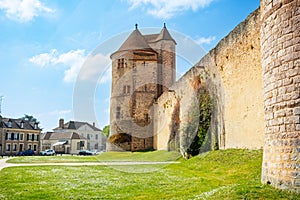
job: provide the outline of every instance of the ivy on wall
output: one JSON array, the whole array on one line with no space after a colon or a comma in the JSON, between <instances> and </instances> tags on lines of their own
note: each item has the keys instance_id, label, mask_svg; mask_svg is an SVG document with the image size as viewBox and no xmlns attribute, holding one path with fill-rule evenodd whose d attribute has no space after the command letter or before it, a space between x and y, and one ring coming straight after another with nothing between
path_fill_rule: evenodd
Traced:
<instances>
[{"instance_id":1,"label":"ivy on wall","mask_svg":"<svg viewBox=\"0 0 300 200\"><path fill-rule=\"evenodd\" d=\"M209 128L211 123L212 109L212 100L209 92L206 87L202 86L197 91L197 100L191 105L189 114L188 115L188 123L182 130L183 143L182 145L183 149L182 153L185 158L188 158L192 156L198 155L202 146L209 142L208 136Z\"/></svg>"},{"instance_id":2,"label":"ivy on wall","mask_svg":"<svg viewBox=\"0 0 300 200\"><path fill-rule=\"evenodd\" d=\"M180 121L180 99L177 98L176 104L174 105L174 109L172 114L172 118L170 126L170 130L171 132L170 137L168 143L168 150L171 151L178 151L180 147L179 137Z\"/></svg>"}]
</instances>

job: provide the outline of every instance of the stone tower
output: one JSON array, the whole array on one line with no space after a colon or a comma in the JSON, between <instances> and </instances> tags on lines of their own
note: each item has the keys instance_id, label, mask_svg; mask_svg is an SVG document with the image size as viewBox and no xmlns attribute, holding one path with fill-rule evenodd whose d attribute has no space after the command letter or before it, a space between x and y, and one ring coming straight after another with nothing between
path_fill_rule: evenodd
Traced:
<instances>
[{"instance_id":1,"label":"stone tower","mask_svg":"<svg viewBox=\"0 0 300 200\"><path fill-rule=\"evenodd\" d=\"M136 25L135 29L117 51L111 55L112 63L112 84L110 106L110 137L108 150L120 150L133 151L149 149L153 149L154 140L153 133L153 105L158 97L172 85L176 80L175 41L171 36L165 25L159 34L142 35Z\"/></svg>"},{"instance_id":2,"label":"stone tower","mask_svg":"<svg viewBox=\"0 0 300 200\"><path fill-rule=\"evenodd\" d=\"M262 19L261 34L261 46L263 74L263 85L265 116L265 136L264 153L262 171L262 182L270 184L278 188L300 192L300 97L300 0L261 0L261 15Z\"/></svg>"}]
</instances>

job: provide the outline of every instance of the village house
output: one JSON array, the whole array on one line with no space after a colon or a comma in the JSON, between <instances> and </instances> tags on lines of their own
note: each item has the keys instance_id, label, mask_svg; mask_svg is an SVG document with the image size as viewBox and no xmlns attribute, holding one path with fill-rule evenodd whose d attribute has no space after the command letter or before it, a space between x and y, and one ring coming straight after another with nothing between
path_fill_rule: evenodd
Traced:
<instances>
[{"instance_id":1,"label":"village house","mask_svg":"<svg viewBox=\"0 0 300 200\"><path fill-rule=\"evenodd\" d=\"M102 151L106 149L106 138L102 134L102 130L96 127L94 122L92 125L86 122L74 121L70 121L64 124L64 119L59 119L59 126L53 129L53 133L47 133L43 134L41 146L41 150L48 149L56 149L60 146L65 145L64 152L67 153L71 153L81 149L87 149L93 151ZM77 148L77 144L73 147L66 145L71 145L73 140L79 140L83 143L80 149ZM69 141L67 142L63 144L64 141ZM68 146L70 148L68 151Z\"/></svg>"},{"instance_id":2,"label":"village house","mask_svg":"<svg viewBox=\"0 0 300 200\"><path fill-rule=\"evenodd\" d=\"M16 155L20 152L27 150L33 150L35 154L39 154L39 142L41 131L39 127L37 122L19 119L6 118L2 118L0 115L0 155Z\"/></svg>"},{"instance_id":3,"label":"village house","mask_svg":"<svg viewBox=\"0 0 300 200\"><path fill-rule=\"evenodd\" d=\"M87 149L87 139L77 133L70 130L71 131L61 132L47 132L42 134L41 139L41 150L43 151L49 149L54 149L56 153L73 154L78 154L80 150Z\"/></svg>"}]
</instances>

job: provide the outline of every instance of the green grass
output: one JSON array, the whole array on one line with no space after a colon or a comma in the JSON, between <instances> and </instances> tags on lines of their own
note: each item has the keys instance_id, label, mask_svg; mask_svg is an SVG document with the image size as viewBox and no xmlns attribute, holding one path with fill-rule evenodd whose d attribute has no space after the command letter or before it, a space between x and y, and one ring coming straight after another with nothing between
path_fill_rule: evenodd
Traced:
<instances>
[{"instance_id":1,"label":"green grass","mask_svg":"<svg viewBox=\"0 0 300 200\"><path fill-rule=\"evenodd\" d=\"M172 161L177 160L180 156L181 155L177 152L157 151L151 151L147 152L108 152L102 153L96 156L70 156L72 155L64 156L27 156L14 158L8 161L10 163L53 163L76 162L95 162L118 161Z\"/></svg>"},{"instance_id":2,"label":"green grass","mask_svg":"<svg viewBox=\"0 0 300 200\"><path fill-rule=\"evenodd\" d=\"M165 167L157 165L119 166L118 170L113 167L98 166L70 167L63 166L19 167L5 168L0 173L0 199L296 199L300 199L300 194L295 194L275 189L267 185L261 185L260 178L262 155L262 151L234 150L227 150L223 151L215 151L198 156L186 161L180 158L180 164L172 164ZM164 152L153 152L152 156L158 158L163 157ZM108 154L102 154L104 160L107 157L114 156L112 152ZM137 173L151 170L157 167L157 171L149 173ZM122 160L128 155L125 152L124 157L116 153ZM135 154L137 158L144 154Z\"/></svg>"},{"instance_id":3,"label":"green grass","mask_svg":"<svg viewBox=\"0 0 300 200\"><path fill-rule=\"evenodd\" d=\"M128 152L106 152L97 156L98 159L102 161L173 161L178 159L179 157L180 159L180 155L178 152L158 151L150 151L148 152L132 152L134 153Z\"/></svg>"},{"instance_id":4,"label":"green grass","mask_svg":"<svg viewBox=\"0 0 300 200\"><path fill-rule=\"evenodd\" d=\"M11 163L56 163L73 162L96 162L98 161L96 157L97 156L73 156L70 155L66 156L24 156L11 159L6 162Z\"/></svg>"}]
</instances>

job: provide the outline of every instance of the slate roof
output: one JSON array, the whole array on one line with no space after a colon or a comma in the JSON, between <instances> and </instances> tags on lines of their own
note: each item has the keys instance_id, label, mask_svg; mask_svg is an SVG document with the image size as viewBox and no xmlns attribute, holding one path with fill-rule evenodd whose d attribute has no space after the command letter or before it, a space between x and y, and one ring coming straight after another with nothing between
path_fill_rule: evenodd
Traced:
<instances>
[{"instance_id":1,"label":"slate roof","mask_svg":"<svg viewBox=\"0 0 300 200\"><path fill-rule=\"evenodd\" d=\"M42 133L41 135L41 139L43 139L48 140L53 132L45 132L47 133Z\"/></svg>"},{"instance_id":2,"label":"slate roof","mask_svg":"<svg viewBox=\"0 0 300 200\"><path fill-rule=\"evenodd\" d=\"M149 45L145 38L144 37L137 28L136 30L133 31L126 40L121 46L118 50L117 53L118 51L131 50L145 50L154 51Z\"/></svg>"},{"instance_id":3,"label":"slate roof","mask_svg":"<svg viewBox=\"0 0 300 200\"><path fill-rule=\"evenodd\" d=\"M82 136L75 132L71 131L67 132L47 132L42 135L41 139L46 140L63 140L80 139L86 139L86 138Z\"/></svg>"},{"instance_id":4,"label":"slate roof","mask_svg":"<svg viewBox=\"0 0 300 200\"><path fill-rule=\"evenodd\" d=\"M157 38L156 37L156 41L163 40L172 40L176 45L176 42L172 37L166 27L164 27L161 31Z\"/></svg>"},{"instance_id":5,"label":"slate roof","mask_svg":"<svg viewBox=\"0 0 300 200\"><path fill-rule=\"evenodd\" d=\"M155 42L159 34L147 34L149 35L144 35L144 37L148 43Z\"/></svg>"},{"instance_id":6,"label":"slate roof","mask_svg":"<svg viewBox=\"0 0 300 200\"><path fill-rule=\"evenodd\" d=\"M0 117L0 128L8 128L17 129L34 130L41 130L37 125L37 129L33 128L35 127L35 122L28 121L26 120L18 119L8 118L4 118ZM23 129L21 125L21 124L23 121Z\"/></svg>"},{"instance_id":7,"label":"slate roof","mask_svg":"<svg viewBox=\"0 0 300 200\"><path fill-rule=\"evenodd\" d=\"M158 34L154 34L142 35L140 31L136 28L128 37L118 50L115 52L113 54L117 52L131 50L145 50L155 52L149 45L149 43L152 43L157 42L161 40L172 40L176 45L176 42L172 37L167 29L164 24L164 26L160 33Z\"/></svg>"},{"instance_id":8,"label":"slate roof","mask_svg":"<svg viewBox=\"0 0 300 200\"><path fill-rule=\"evenodd\" d=\"M88 126L95 131L100 131L102 130L86 122L72 121L70 121L64 124L64 128L63 129L77 130L82 126L86 125ZM52 130L57 130L61 128L57 127Z\"/></svg>"}]
</instances>

